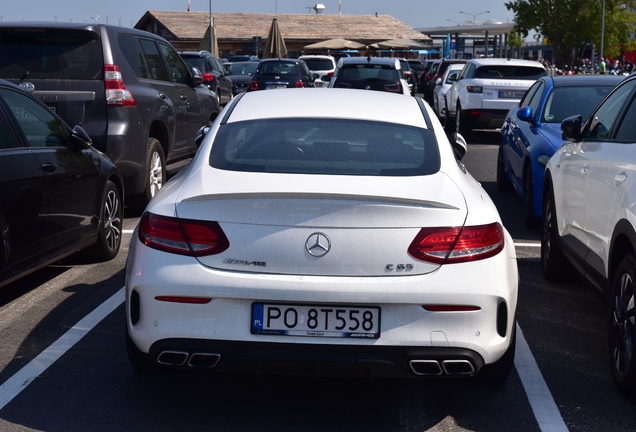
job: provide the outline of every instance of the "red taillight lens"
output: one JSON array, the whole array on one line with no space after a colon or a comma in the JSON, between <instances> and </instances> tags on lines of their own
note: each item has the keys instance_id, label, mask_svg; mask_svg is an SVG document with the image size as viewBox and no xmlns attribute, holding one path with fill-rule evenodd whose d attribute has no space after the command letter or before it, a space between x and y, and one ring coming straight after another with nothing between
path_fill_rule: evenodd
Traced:
<instances>
[{"instance_id":1,"label":"red taillight lens","mask_svg":"<svg viewBox=\"0 0 636 432\"><path fill-rule=\"evenodd\" d=\"M459 227L422 228L409 247L407 252L415 259L442 264L446 264L480 260L491 257L499 253L504 247L504 231L499 222L487 225Z\"/></svg>"},{"instance_id":2,"label":"red taillight lens","mask_svg":"<svg viewBox=\"0 0 636 432\"><path fill-rule=\"evenodd\" d=\"M295 85L295 88L303 88L305 87L303 82L302 80L298 80Z\"/></svg>"},{"instance_id":3,"label":"red taillight lens","mask_svg":"<svg viewBox=\"0 0 636 432\"><path fill-rule=\"evenodd\" d=\"M482 93L483 91L483 87L479 86L467 86L466 88L468 92L473 93Z\"/></svg>"},{"instance_id":4,"label":"red taillight lens","mask_svg":"<svg viewBox=\"0 0 636 432\"><path fill-rule=\"evenodd\" d=\"M208 72L206 72L202 74L202 78L203 82L210 82L214 81L214 77L215 78L213 74Z\"/></svg>"},{"instance_id":5,"label":"red taillight lens","mask_svg":"<svg viewBox=\"0 0 636 432\"><path fill-rule=\"evenodd\" d=\"M398 81L399 82L389 84L385 84L384 87L385 91L389 92L402 93L402 87L400 82Z\"/></svg>"},{"instance_id":6,"label":"red taillight lens","mask_svg":"<svg viewBox=\"0 0 636 432\"><path fill-rule=\"evenodd\" d=\"M250 83L249 88L250 91L258 90L259 89L258 82L256 80L252 80Z\"/></svg>"},{"instance_id":7,"label":"red taillight lens","mask_svg":"<svg viewBox=\"0 0 636 432\"><path fill-rule=\"evenodd\" d=\"M138 234L140 241L149 247L166 252L197 257L221 253L229 248L229 242L219 224L213 221L204 221L183 219L161 216L146 212L141 219Z\"/></svg>"},{"instance_id":8,"label":"red taillight lens","mask_svg":"<svg viewBox=\"0 0 636 432\"><path fill-rule=\"evenodd\" d=\"M137 106L133 96L123 83L121 72L119 66L111 64L104 65L105 91L106 101L107 105L120 106Z\"/></svg>"}]
</instances>

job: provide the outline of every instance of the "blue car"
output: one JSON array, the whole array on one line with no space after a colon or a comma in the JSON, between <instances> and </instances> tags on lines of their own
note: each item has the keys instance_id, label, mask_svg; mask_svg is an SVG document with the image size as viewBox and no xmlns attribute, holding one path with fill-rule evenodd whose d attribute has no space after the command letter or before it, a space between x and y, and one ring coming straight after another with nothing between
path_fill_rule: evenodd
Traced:
<instances>
[{"instance_id":1,"label":"blue car","mask_svg":"<svg viewBox=\"0 0 636 432\"><path fill-rule=\"evenodd\" d=\"M570 116L581 115L584 121L600 102L624 77L608 76L574 75L576 76L546 76L539 79L529 88L518 105L512 108L508 113L501 130L501 144L499 148L497 163L497 185L500 190L515 190L524 200L524 221L527 227L534 227L542 216L542 194L544 169L547 162L563 142L561 128L561 121Z\"/></svg>"}]
</instances>

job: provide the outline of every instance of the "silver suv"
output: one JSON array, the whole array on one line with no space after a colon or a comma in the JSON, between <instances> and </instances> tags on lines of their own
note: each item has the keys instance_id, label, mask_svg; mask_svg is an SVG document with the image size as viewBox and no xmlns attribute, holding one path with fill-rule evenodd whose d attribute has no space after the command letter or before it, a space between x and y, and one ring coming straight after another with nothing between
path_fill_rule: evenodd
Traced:
<instances>
[{"instance_id":1,"label":"silver suv","mask_svg":"<svg viewBox=\"0 0 636 432\"><path fill-rule=\"evenodd\" d=\"M167 179L166 164L192 157L196 151L195 137L199 128L212 122L220 112L219 105L210 90L202 85L201 71L190 70L172 46L164 39L148 32L116 26L92 24L46 22L2 22L0 26L0 78L19 84L48 106L69 124L78 124L89 134L95 148L104 152L114 161L124 177L126 194L140 207L150 200Z\"/></svg>"}]
</instances>

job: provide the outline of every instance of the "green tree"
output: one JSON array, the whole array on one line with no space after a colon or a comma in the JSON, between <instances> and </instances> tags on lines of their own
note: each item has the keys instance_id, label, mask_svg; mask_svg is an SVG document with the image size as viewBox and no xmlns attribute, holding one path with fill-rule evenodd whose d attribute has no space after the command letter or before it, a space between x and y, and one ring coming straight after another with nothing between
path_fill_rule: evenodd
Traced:
<instances>
[{"instance_id":1,"label":"green tree","mask_svg":"<svg viewBox=\"0 0 636 432\"><path fill-rule=\"evenodd\" d=\"M600 52L602 0L513 0L505 3L507 9L515 13L516 28L524 37L528 35L529 31L533 30L549 40L552 46L554 61L558 67L562 67L566 64L575 65L580 63L586 44L596 44L597 52ZM636 30L636 16L632 10L636 10L636 0L617 0L605 0L605 7L604 56L617 56L622 51L630 51L636 49L636 44L629 36Z\"/></svg>"}]
</instances>

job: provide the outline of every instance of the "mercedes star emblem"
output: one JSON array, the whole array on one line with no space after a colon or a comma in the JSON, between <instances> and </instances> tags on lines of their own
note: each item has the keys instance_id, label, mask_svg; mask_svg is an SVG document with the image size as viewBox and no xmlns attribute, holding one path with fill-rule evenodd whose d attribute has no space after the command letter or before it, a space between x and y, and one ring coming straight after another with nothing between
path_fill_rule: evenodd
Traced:
<instances>
[{"instance_id":1,"label":"mercedes star emblem","mask_svg":"<svg viewBox=\"0 0 636 432\"><path fill-rule=\"evenodd\" d=\"M331 242L328 236L323 233L318 232L310 235L306 241L305 245L307 252L311 255L315 257L321 257L325 255L330 251L331 247Z\"/></svg>"}]
</instances>

